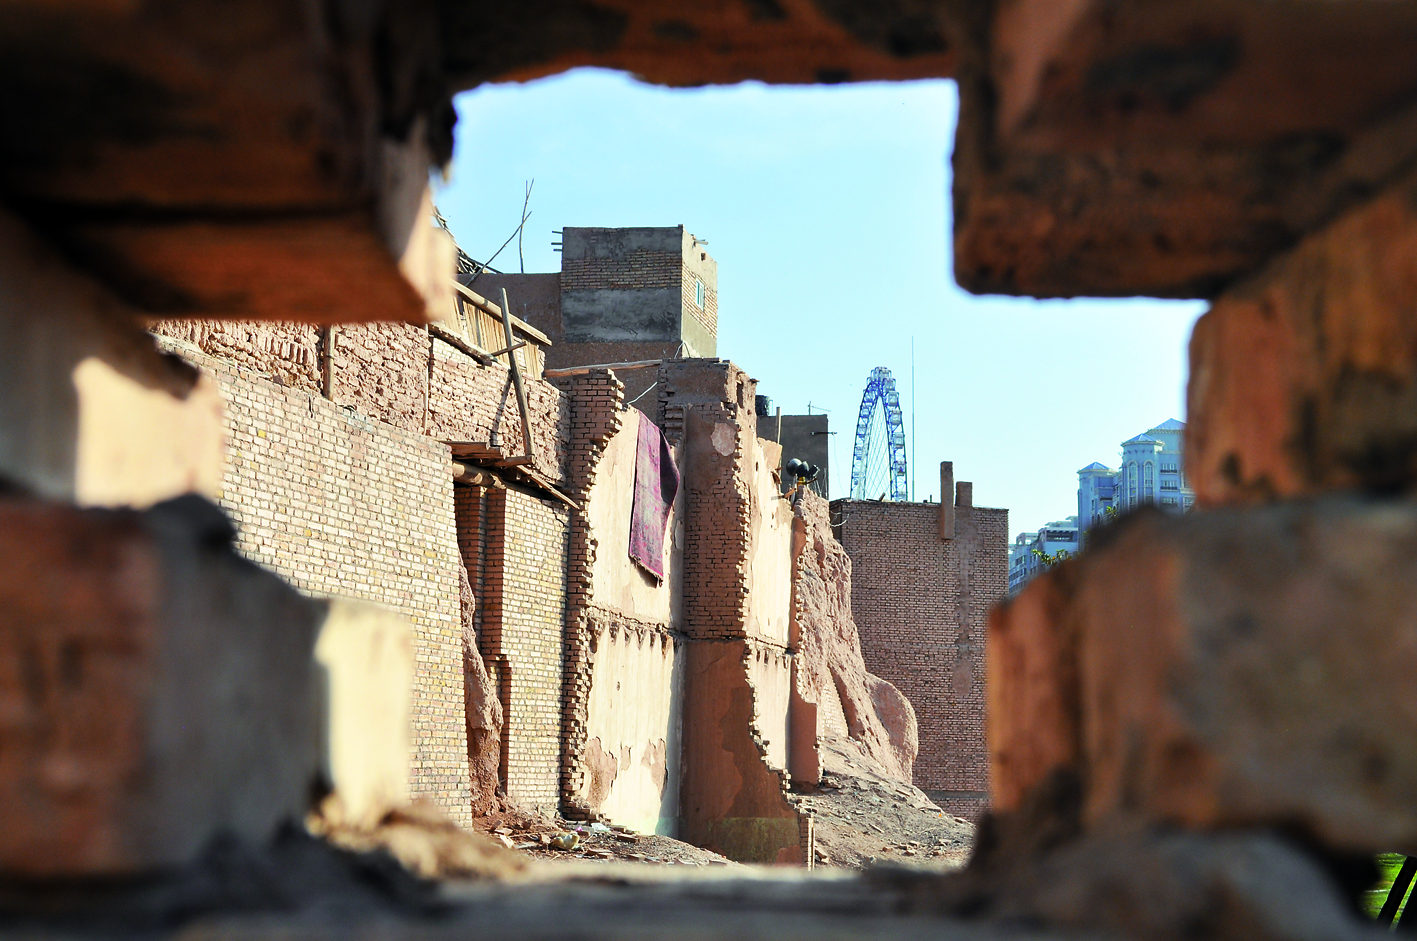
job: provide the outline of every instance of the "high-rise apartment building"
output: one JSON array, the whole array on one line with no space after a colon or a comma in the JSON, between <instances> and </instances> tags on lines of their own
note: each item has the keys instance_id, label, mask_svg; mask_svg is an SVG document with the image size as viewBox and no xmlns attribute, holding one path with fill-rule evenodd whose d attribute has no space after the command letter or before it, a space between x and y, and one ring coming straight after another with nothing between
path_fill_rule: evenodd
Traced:
<instances>
[{"instance_id":1,"label":"high-rise apartment building","mask_svg":"<svg viewBox=\"0 0 1417 941\"><path fill-rule=\"evenodd\" d=\"M1181 513L1191 508L1194 501L1193 491L1186 485L1183 456L1185 424L1175 419L1171 419L1123 442L1120 466L1115 469L1095 462L1079 470L1078 505L1077 517L1079 532L1084 533L1108 514L1109 510L1121 513L1145 503L1154 503L1166 512Z\"/></svg>"}]
</instances>

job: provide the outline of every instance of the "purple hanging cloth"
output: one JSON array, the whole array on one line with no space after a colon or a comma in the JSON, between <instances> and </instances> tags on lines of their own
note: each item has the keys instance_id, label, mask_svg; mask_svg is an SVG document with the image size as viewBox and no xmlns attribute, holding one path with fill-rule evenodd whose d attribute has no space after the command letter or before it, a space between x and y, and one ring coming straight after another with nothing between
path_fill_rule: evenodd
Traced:
<instances>
[{"instance_id":1,"label":"purple hanging cloth","mask_svg":"<svg viewBox=\"0 0 1417 941\"><path fill-rule=\"evenodd\" d=\"M664 580L663 550L666 525L681 479L668 443L660 429L645 415L637 410L639 421L629 543L629 556L659 581Z\"/></svg>"}]
</instances>

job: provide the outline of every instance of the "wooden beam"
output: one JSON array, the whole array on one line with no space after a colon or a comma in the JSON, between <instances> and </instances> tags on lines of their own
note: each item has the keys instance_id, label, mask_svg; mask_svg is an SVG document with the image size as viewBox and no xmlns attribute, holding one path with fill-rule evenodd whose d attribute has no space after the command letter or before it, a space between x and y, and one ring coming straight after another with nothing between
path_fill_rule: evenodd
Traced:
<instances>
[{"instance_id":1,"label":"wooden beam","mask_svg":"<svg viewBox=\"0 0 1417 941\"><path fill-rule=\"evenodd\" d=\"M593 371L602 369L626 371L659 366L664 360L650 360L644 361L613 363L549 369L543 369L543 377L561 378L587 374Z\"/></svg>"},{"instance_id":2,"label":"wooden beam","mask_svg":"<svg viewBox=\"0 0 1417 941\"><path fill-rule=\"evenodd\" d=\"M483 365L491 365L495 363L495 355L486 352L467 342L438 323L429 323L428 328L431 336L435 337L471 357Z\"/></svg>"}]
</instances>

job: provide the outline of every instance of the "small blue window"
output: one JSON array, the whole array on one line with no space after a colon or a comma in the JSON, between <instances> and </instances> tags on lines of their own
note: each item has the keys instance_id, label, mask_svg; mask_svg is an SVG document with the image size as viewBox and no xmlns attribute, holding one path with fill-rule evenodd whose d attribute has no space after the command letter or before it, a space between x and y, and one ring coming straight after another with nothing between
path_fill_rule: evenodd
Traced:
<instances>
[{"instance_id":1,"label":"small blue window","mask_svg":"<svg viewBox=\"0 0 1417 941\"><path fill-rule=\"evenodd\" d=\"M695 304L700 308L704 308L706 301L706 291L704 283L696 275L695 280Z\"/></svg>"}]
</instances>

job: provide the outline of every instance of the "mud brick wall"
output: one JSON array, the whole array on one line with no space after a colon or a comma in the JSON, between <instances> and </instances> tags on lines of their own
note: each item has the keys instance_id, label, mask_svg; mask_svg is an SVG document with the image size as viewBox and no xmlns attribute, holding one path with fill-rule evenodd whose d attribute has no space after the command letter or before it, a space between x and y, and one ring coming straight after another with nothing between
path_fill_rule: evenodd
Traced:
<instances>
[{"instance_id":1,"label":"mud brick wall","mask_svg":"<svg viewBox=\"0 0 1417 941\"><path fill-rule=\"evenodd\" d=\"M317 395L238 375L232 364L204 356L192 347L169 341L165 345L210 373L218 381L226 404L229 432L228 463L219 500L238 526L240 551L313 595L358 598L396 609L408 618L414 630L416 670L413 704L412 794L434 801L459 823L470 822L470 798L464 714L457 544L446 446L342 408Z\"/></svg>"},{"instance_id":2,"label":"mud brick wall","mask_svg":"<svg viewBox=\"0 0 1417 941\"><path fill-rule=\"evenodd\" d=\"M919 754L914 766L914 782L949 812L973 818L988 806L989 777L984 718L985 641L988 609L1007 593L1007 510L956 506L955 539L939 539L939 504L837 501L832 505L838 538L852 561L852 613L858 627L866 669L894 684L914 706L918 720Z\"/></svg>"},{"instance_id":3,"label":"mud brick wall","mask_svg":"<svg viewBox=\"0 0 1417 941\"><path fill-rule=\"evenodd\" d=\"M193 320L161 320L153 323L150 328L153 333L189 344L204 354L230 363L240 368L244 375L267 378L282 386L317 393L321 392L321 369L320 328L315 325L300 323Z\"/></svg>"},{"instance_id":4,"label":"mud brick wall","mask_svg":"<svg viewBox=\"0 0 1417 941\"><path fill-rule=\"evenodd\" d=\"M426 329L403 323L358 324L330 327L330 399L338 405L353 407L362 414L414 434L425 434L430 377L428 363L431 340Z\"/></svg>"},{"instance_id":5,"label":"mud brick wall","mask_svg":"<svg viewBox=\"0 0 1417 941\"><path fill-rule=\"evenodd\" d=\"M496 428L502 450L510 455L522 453L521 419L509 368L498 363L486 367L446 343L434 340L431 350L431 375L427 434L440 440L487 441L491 429ZM564 481L570 410L568 398L550 382L524 381L532 427L533 451L537 469L555 481Z\"/></svg>"}]
</instances>

